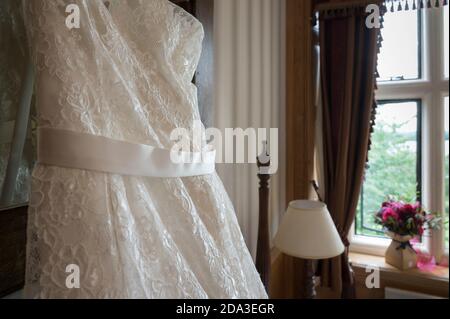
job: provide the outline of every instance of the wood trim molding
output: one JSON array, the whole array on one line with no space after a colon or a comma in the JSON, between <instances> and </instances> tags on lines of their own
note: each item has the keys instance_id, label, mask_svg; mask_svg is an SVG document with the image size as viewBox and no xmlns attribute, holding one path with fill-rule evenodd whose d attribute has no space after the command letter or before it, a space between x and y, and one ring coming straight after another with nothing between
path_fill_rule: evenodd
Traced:
<instances>
[{"instance_id":1,"label":"wood trim molding","mask_svg":"<svg viewBox=\"0 0 450 319\"><path fill-rule=\"evenodd\" d=\"M24 206L1 211L0 212L0 298L6 295L22 288L24 283L25 273L26 238L27 218L28 206Z\"/></svg>"},{"instance_id":2,"label":"wood trim molding","mask_svg":"<svg viewBox=\"0 0 450 319\"><path fill-rule=\"evenodd\" d=\"M286 157L286 203L296 199L309 199L312 194L311 181L314 175L315 129L314 85L313 76L313 33L312 16L314 0L286 0ZM272 266L270 292L270 298L301 298L303 282L304 266L302 260L287 256L275 251Z\"/></svg>"},{"instance_id":3,"label":"wood trim molding","mask_svg":"<svg viewBox=\"0 0 450 319\"><path fill-rule=\"evenodd\" d=\"M310 182L314 175L315 120L313 77L313 43L312 22L313 0L286 0L286 46L286 116L287 154L286 197L287 203L295 199L305 199L310 197L311 193Z\"/></svg>"},{"instance_id":4,"label":"wood trim molding","mask_svg":"<svg viewBox=\"0 0 450 319\"><path fill-rule=\"evenodd\" d=\"M314 3L314 10L316 11L341 9L351 7L361 7L366 6L370 4L377 3L381 3L385 0L315 0Z\"/></svg>"}]
</instances>

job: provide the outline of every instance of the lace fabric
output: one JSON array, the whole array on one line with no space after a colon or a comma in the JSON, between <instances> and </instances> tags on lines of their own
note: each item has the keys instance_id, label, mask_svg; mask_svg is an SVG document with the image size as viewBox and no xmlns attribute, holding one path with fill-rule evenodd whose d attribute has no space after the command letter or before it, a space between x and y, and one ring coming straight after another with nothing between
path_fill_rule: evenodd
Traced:
<instances>
[{"instance_id":1,"label":"lace fabric","mask_svg":"<svg viewBox=\"0 0 450 319\"><path fill-rule=\"evenodd\" d=\"M31 298L267 298L266 294L240 231L233 207L217 174L196 177L164 179L126 176L40 165L33 171L28 228L27 265L25 294ZM166 0L130 0L111 3L108 10L101 0L49 0L29 1L23 0L24 17L33 61L36 67L36 96L38 126L91 134L164 148L171 148L170 132L177 127L192 129L195 120L200 120L195 87L191 81L200 56L203 33L202 25L185 11ZM65 26L66 6L75 3L80 9L81 28L70 29ZM72 264L80 267L80 289L68 289L66 267Z\"/></svg>"}]
</instances>

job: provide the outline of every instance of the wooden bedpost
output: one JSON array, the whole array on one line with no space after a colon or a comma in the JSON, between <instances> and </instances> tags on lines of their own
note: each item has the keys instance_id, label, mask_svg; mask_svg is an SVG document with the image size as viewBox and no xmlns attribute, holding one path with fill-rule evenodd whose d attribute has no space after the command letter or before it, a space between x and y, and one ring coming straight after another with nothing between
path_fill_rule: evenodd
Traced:
<instances>
[{"instance_id":1,"label":"wooden bedpost","mask_svg":"<svg viewBox=\"0 0 450 319\"><path fill-rule=\"evenodd\" d=\"M256 267L260 275L267 292L269 291L269 280L271 265L270 247L269 228L269 184L270 176L269 172L270 164L270 157L267 146L267 140L264 143L263 153L257 157L258 173L258 177L260 182L259 189L259 216L258 237L256 261Z\"/></svg>"}]
</instances>

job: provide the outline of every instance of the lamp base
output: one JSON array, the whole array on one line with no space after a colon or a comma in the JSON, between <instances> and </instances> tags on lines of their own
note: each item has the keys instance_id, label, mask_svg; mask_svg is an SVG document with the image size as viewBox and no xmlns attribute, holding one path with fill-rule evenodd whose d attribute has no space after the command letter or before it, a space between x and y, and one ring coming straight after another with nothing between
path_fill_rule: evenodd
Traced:
<instances>
[{"instance_id":1,"label":"lamp base","mask_svg":"<svg viewBox=\"0 0 450 319\"><path fill-rule=\"evenodd\" d=\"M312 260L305 260L305 284L304 295L305 299L315 299L316 297L316 287L315 274L313 262Z\"/></svg>"}]
</instances>

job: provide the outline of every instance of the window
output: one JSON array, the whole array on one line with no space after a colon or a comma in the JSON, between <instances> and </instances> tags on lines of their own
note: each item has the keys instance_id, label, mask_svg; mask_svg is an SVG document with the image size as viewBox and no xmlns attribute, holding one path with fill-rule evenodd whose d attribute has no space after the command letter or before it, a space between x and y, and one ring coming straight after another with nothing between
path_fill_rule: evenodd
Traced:
<instances>
[{"instance_id":1,"label":"window","mask_svg":"<svg viewBox=\"0 0 450 319\"><path fill-rule=\"evenodd\" d=\"M444 37L443 41L444 45L444 72L445 78L449 78L449 11L447 7L444 11L444 31L443 35Z\"/></svg>"},{"instance_id":2,"label":"window","mask_svg":"<svg viewBox=\"0 0 450 319\"><path fill-rule=\"evenodd\" d=\"M422 68L420 61L421 55L421 26L422 16L421 11L402 11L395 13L385 13L382 34L383 38L382 49L379 55L379 62L378 69L380 76L379 81L407 80L420 79ZM392 33L390 30L396 30Z\"/></svg>"},{"instance_id":3,"label":"window","mask_svg":"<svg viewBox=\"0 0 450 319\"><path fill-rule=\"evenodd\" d=\"M374 222L374 214L389 195L409 201L420 200L429 212L444 212L446 222L449 218L449 139L449 117L448 14L449 6L443 8L414 11L386 12L382 35L384 40L379 57L378 70L380 74L377 96L379 106L372 141L372 147L369 153L369 163L360 197L351 249L355 251L383 255L389 242L382 231ZM434 255L438 261L448 259L448 223L444 223L443 229L431 232L432 240L425 236L422 241L424 247Z\"/></svg>"},{"instance_id":4,"label":"window","mask_svg":"<svg viewBox=\"0 0 450 319\"><path fill-rule=\"evenodd\" d=\"M421 133L420 129L421 117L421 108L420 101L380 101L377 113L377 120L372 137L372 148L369 154L370 168L366 171L365 182L361 192L357 218L356 234L368 236L385 236L382 230L374 221L374 213L380 208L380 204L385 201L387 195L403 198L407 201L416 201L421 192Z\"/></svg>"},{"instance_id":5,"label":"window","mask_svg":"<svg viewBox=\"0 0 450 319\"><path fill-rule=\"evenodd\" d=\"M445 130L444 134L445 136L445 163L444 161L445 169L445 185L444 189L445 199L445 218L444 229L445 247L448 252L449 246L449 188L449 97L447 96L444 100L444 111L445 115L444 120L445 124L444 126Z\"/></svg>"}]
</instances>

